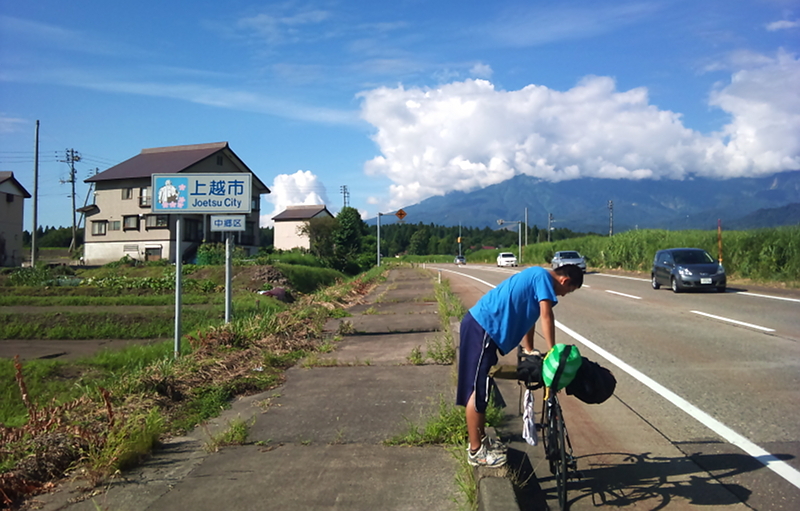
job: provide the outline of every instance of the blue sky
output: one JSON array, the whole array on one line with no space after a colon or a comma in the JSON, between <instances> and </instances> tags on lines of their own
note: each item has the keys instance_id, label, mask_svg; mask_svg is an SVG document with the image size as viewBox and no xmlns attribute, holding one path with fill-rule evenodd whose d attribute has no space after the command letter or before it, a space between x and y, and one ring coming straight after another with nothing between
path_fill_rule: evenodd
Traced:
<instances>
[{"instance_id":1,"label":"blue sky","mask_svg":"<svg viewBox=\"0 0 800 511\"><path fill-rule=\"evenodd\" d=\"M469 191L524 174L550 180L608 177L618 179L689 179L696 174L721 178L800 170L800 4L797 0L527 1L443 1L399 0L389 3L355 0L263 2L248 0L175 2L19 1L0 0L0 170L9 170L32 193L35 121L40 120L40 225L71 226L69 168L62 160L68 147L79 151L77 201L82 206L88 191L84 178L138 154L144 148L225 141L274 193L262 198L262 226L289 204L326 203L334 213L342 207L341 186L348 186L349 202L367 218L455 190ZM25 228L33 224L29 200Z\"/></svg>"}]
</instances>

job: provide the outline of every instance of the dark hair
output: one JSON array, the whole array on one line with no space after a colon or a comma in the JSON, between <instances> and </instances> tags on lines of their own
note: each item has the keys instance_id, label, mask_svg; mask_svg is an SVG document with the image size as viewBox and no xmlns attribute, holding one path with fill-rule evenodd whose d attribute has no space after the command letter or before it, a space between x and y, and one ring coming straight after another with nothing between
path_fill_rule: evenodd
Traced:
<instances>
[{"instance_id":1,"label":"dark hair","mask_svg":"<svg viewBox=\"0 0 800 511\"><path fill-rule=\"evenodd\" d=\"M582 287L583 281L583 270L578 266L574 264L567 264L559 267L554 270L556 274L562 276L566 276L570 279L570 283L578 288Z\"/></svg>"}]
</instances>

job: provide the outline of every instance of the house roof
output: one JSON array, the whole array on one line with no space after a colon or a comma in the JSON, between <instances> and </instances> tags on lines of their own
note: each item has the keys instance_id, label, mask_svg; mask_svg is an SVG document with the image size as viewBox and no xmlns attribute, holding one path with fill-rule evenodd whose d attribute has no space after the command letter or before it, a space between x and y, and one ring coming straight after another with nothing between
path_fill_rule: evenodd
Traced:
<instances>
[{"instance_id":1,"label":"house roof","mask_svg":"<svg viewBox=\"0 0 800 511\"><path fill-rule=\"evenodd\" d=\"M20 195L25 198L30 198L31 196L29 192L14 178L13 172L7 171L0 171L0 186L5 185L10 185L17 188L19 192L17 195Z\"/></svg>"},{"instance_id":2,"label":"house roof","mask_svg":"<svg viewBox=\"0 0 800 511\"><path fill-rule=\"evenodd\" d=\"M243 172L250 172L253 176L253 187L261 193L271 193L268 188L229 147L227 142L142 149L140 154L93 176L85 180L85 182L93 182L128 179L150 178L152 174L160 173L179 173L204 160L221 152L234 162Z\"/></svg>"},{"instance_id":3,"label":"house roof","mask_svg":"<svg viewBox=\"0 0 800 511\"><path fill-rule=\"evenodd\" d=\"M275 221L308 220L324 213L331 217L334 217L327 209L325 205L299 205L297 206L287 206L286 210L273 217L274 222Z\"/></svg>"}]
</instances>

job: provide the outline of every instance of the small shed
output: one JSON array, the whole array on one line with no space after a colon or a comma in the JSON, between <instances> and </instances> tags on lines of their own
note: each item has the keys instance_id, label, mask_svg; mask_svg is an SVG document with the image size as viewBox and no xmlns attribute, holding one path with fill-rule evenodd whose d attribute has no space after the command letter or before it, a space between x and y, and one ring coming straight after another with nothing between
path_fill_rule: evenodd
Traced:
<instances>
[{"instance_id":1,"label":"small shed","mask_svg":"<svg viewBox=\"0 0 800 511\"><path fill-rule=\"evenodd\" d=\"M294 248L302 248L308 250L310 247L310 241L308 237L300 232L305 223L312 219L327 216L332 218L334 217L327 209L325 205L297 205L295 206L288 206L284 211L273 217L274 225L274 248L281 250L290 250Z\"/></svg>"}]
</instances>

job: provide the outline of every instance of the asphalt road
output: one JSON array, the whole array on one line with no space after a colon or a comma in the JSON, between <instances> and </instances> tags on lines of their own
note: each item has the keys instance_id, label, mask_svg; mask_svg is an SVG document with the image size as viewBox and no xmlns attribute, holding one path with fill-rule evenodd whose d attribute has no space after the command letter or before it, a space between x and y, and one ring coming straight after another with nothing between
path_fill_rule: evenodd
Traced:
<instances>
[{"instance_id":1,"label":"asphalt road","mask_svg":"<svg viewBox=\"0 0 800 511\"><path fill-rule=\"evenodd\" d=\"M588 273L583 288L561 299L555 310L558 329L557 342L576 344L585 356L613 370L618 382L615 398L600 405L585 405L570 397L561 399L583 480L570 482L571 509L578 511L602 506L641 509L692 509L697 508L785 510L800 510L800 293L730 285L727 293L703 292L673 294L670 289L653 290L648 278ZM483 293L519 269L502 269L479 265L441 265L442 276ZM532 452L534 471L545 493L550 492L547 468Z\"/></svg>"}]
</instances>

